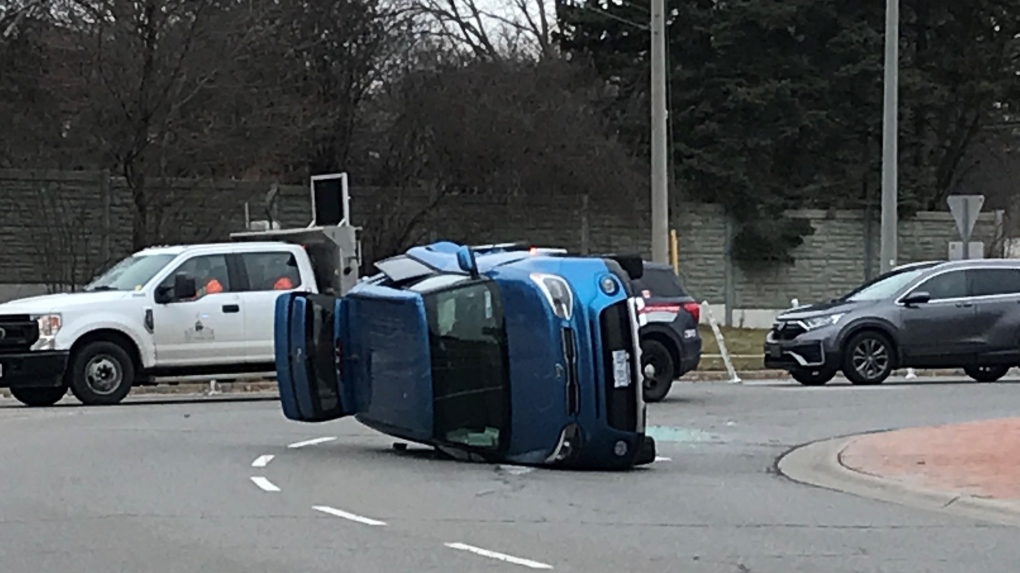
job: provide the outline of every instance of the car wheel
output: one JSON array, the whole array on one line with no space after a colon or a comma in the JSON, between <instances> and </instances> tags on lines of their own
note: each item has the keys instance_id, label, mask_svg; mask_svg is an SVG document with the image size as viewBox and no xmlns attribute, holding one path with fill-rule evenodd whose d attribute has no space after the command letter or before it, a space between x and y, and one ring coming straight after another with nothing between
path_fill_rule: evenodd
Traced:
<instances>
[{"instance_id":1,"label":"car wheel","mask_svg":"<svg viewBox=\"0 0 1020 573\"><path fill-rule=\"evenodd\" d=\"M57 388L11 388L10 390L13 397L23 404L30 407L47 407L55 405L66 394L67 388L62 386Z\"/></svg>"},{"instance_id":2,"label":"car wheel","mask_svg":"<svg viewBox=\"0 0 1020 573\"><path fill-rule=\"evenodd\" d=\"M892 372L894 364L892 343L885 335L872 331L866 331L854 335L845 346L842 371L846 378L856 385L877 385L885 381Z\"/></svg>"},{"instance_id":3,"label":"car wheel","mask_svg":"<svg viewBox=\"0 0 1020 573\"><path fill-rule=\"evenodd\" d=\"M664 399L670 390L674 379L675 367L671 354L664 344L655 340L643 340L641 344L642 352L642 372L644 373L647 366L651 365L655 371L653 377L643 376L643 393L645 402L658 402Z\"/></svg>"},{"instance_id":4,"label":"car wheel","mask_svg":"<svg viewBox=\"0 0 1020 573\"><path fill-rule=\"evenodd\" d=\"M818 368L816 369L804 368L790 370L791 376L799 383L806 386L819 386L824 385L833 379L836 373L835 369L829 368Z\"/></svg>"},{"instance_id":5,"label":"car wheel","mask_svg":"<svg viewBox=\"0 0 1020 573\"><path fill-rule=\"evenodd\" d=\"M976 381L981 382L994 382L1005 376L1010 367L1008 366L969 366L964 368L964 372L970 377Z\"/></svg>"},{"instance_id":6,"label":"car wheel","mask_svg":"<svg viewBox=\"0 0 1020 573\"><path fill-rule=\"evenodd\" d=\"M134 382L135 376L134 365L128 353L120 346L114 343L105 341L96 341L88 344L74 355L70 373L70 388L75 397L85 405L111 405L120 403L129 393Z\"/></svg>"}]
</instances>

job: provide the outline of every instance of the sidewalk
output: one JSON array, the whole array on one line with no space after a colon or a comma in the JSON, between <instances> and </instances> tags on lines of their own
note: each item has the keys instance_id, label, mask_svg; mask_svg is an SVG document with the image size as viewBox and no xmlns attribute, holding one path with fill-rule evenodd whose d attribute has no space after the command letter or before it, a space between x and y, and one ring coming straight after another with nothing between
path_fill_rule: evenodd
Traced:
<instances>
[{"instance_id":1,"label":"sidewalk","mask_svg":"<svg viewBox=\"0 0 1020 573\"><path fill-rule=\"evenodd\" d=\"M1020 502L1020 417L942 426L916 428L865 435L852 439L838 454L839 463L848 469L898 483L906 487L940 491L952 494L1009 502Z\"/></svg>"}]
</instances>

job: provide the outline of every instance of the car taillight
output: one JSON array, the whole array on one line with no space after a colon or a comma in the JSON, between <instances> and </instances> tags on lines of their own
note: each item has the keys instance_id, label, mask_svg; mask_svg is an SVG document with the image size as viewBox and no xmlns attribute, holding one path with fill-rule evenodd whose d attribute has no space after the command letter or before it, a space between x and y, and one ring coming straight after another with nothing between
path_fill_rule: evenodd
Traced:
<instances>
[{"instance_id":1,"label":"car taillight","mask_svg":"<svg viewBox=\"0 0 1020 573\"><path fill-rule=\"evenodd\" d=\"M682 305L683 309L687 312L693 317L695 322L700 322L700 305L695 302L687 302Z\"/></svg>"}]
</instances>

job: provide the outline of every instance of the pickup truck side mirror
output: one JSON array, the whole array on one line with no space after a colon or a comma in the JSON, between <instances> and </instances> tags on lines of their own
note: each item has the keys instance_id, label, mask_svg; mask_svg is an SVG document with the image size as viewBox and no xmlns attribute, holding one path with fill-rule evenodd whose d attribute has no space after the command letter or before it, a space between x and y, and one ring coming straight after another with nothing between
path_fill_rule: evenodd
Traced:
<instances>
[{"instance_id":1,"label":"pickup truck side mirror","mask_svg":"<svg viewBox=\"0 0 1020 573\"><path fill-rule=\"evenodd\" d=\"M910 306L928 303L931 299L930 293L923 291L916 291L911 293L902 299L902 301L905 305Z\"/></svg>"},{"instance_id":2,"label":"pickup truck side mirror","mask_svg":"<svg viewBox=\"0 0 1020 573\"><path fill-rule=\"evenodd\" d=\"M175 275L174 284L174 295L176 300L186 300L194 298L197 294L197 290L195 278L186 273L179 273Z\"/></svg>"}]
</instances>

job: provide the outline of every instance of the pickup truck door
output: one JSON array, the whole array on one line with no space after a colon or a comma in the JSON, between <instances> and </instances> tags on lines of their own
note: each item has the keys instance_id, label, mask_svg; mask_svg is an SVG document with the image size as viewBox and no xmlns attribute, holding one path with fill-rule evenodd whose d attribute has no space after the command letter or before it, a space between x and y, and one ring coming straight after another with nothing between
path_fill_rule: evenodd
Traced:
<instances>
[{"instance_id":1,"label":"pickup truck door","mask_svg":"<svg viewBox=\"0 0 1020 573\"><path fill-rule=\"evenodd\" d=\"M265 251L263 252L246 252L233 255L243 273L246 284L241 296L245 309L243 320L246 343L246 362L251 363L268 363L274 361L274 315L275 301L284 293L298 290L306 292L310 291L310 284L303 280L295 255L289 251Z\"/></svg>"},{"instance_id":2,"label":"pickup truck door","mask_svg":"<svg viewBox=\"0 0 1020 573\"><path fill-rule=\"evenodd\" d=\"M153 304L153 338L158 366L177 366L244 363L246 347L243 325L244 309L238 293L234 291L223 255L203 255L190 258L185 261L163 281L164 285L172 286L174 276L181 271L196 276L205 276L199 271L208 272L220 283L223 292L201 293L195 300L177 300L164 304ZM200 281L200 289L205 283Z\"/></svg>"}]
</instances>

